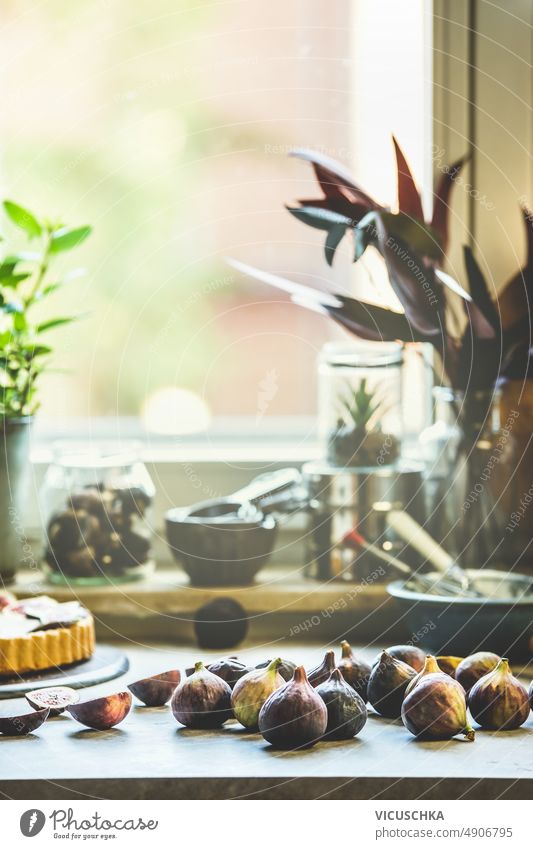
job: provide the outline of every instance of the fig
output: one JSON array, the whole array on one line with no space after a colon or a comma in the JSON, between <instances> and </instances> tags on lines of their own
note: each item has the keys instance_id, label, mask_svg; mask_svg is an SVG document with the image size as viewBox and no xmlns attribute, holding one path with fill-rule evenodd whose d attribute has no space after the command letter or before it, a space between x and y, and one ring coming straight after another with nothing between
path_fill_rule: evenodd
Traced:
<instances>
[{"instance_id":1,"label":"fig","mask_svg":"<svg viewBox=\"0 0 533 849\"><path fill-rule=\"evenodd\" d=\"M0 716L0 733L7 736L23 736L31 733L41 726L49 716L49 708L44 708L39 710L28 713L15 716Z\"/></svg>"},{"instance_id":2,"label":"fig","mask_svg":"<svg viewBox=\"0 0 533 849\"><path fill-rule=\"evenodd\" d=\"M465 693L461 685L449 676L442 672L434 674L429 674L422 679L406 697L401 708L401 717L406 728L419 739L436 740L447 740L462 733L468 741L474 741L475 733L467 721Z\"/></svg>"},{"instance_id":3,"label":"fig","mask_svg":"<svg viewBox=\"0 0 533 849\"><path fill-rule=\"evenodd\" d=\"M130 711L132 703L131 693L124 691L113 695L97 698L76 704L67 706L67 710L76 721L89 728L100 731L111 729L123 721Z\"/></svg>"},{"instance_id":4,"label":"fig","mask_svg":"<svg viewBox=\"0 0 533 849\"><path fill-rule=\"evenodd\" d=\"M206 669L202 662L198 662L192 675L186 678L175 690L171 702L172 711L176 721L190 728L214 728L222 726L232 716L231 701L231 688L223 679Z\"/></svg>"},{"instance_id":5,"label":"fig","mask_svg":"<svg viewBox=\"0 0 533 849\"><path fill-rule=\"evenodd\" d=\"M337 667L341 672L344 679L358 694L362 700L366 703L368 682L371 671L371 666L365 661L355 656L352 651L350 644L345 639L341 643L341 649L342 655Z\"/></svg>"},{"instance_id":6,"label":"fig","mask_svg":"<svg viewBox=\"0 0 533 849\"><path fill-rule=\"evenodd\" d=\"M194 628L199 648L224 650L236 646L244 640L248 631L249 624L246 612L240 603L229 597L219 597L203 605L196 611L194 619Z\"/></svg>"},{"instance_id":7,"label":"fig","mask_svg":"<svg viewBox=\"0 0 533 849\"><path fill-rule=\"evenodd\" d=\"M168 703L174 691L179 684L182 676L178 670L170 670L157 675L142 679L127 685L132 694L147 706L152 707L162 706Z\"/></svg>"},{"instance_id":8,"label":"fig","mask_svg":"<svg viewBox=\"0 0 533 849\"><path fill-rule=\"evenodd\" d=\"M530 705L531 709L533 710L533 682L532 682L529 688L529 692L528 690Z\"/></svg>"},{"instance_id":9,"label":"fig","mask_svg":"<svg viewBox=\"0 0 533 849\"><path fill-rule=\"evenodd\" d=\"M384 650L379 661L373 668L369 679L367 696L369 702L376 711L383 716L391 718L400 718L402 703L408 683L417 675L415 669Z\"/></svg>"},{"instance_id":10,"label":"fig","mask_svg":"<svg viewBox=\"0 0 533 849\"><path fill-rule=\"evenodd\" d=\"M292 677L296 668L296 664L289 660L281 658L281 663L278 669L278 672L285 681L289 681ZM270 659L260 663L256 665L256 669L266 668L272 661Z\"/></svg>"},{"instance_id":11,"label":"fig","mask_svg":"<svg viewBox=\"0 0 533 849\"><path fill-rule=\"evenodd\" d=\"M296 749L310 747L323 737L327 727L328 713L325 703L309 682L303 666L298 666L290 681L270 695L263 705L259 714L259 730L265 740L275 747L282 749Z\"/></svg>"},{"instance_id":12,"label":"fig","mask_svg":"<svg viewBox=\"0 0 533 849\"><path fill-rule=\"evenodd\" d=\"M323 739L334 740L341 740L350 739L359 733L367 721L367 710L364 701L356 691L345 679L339 668L333 670L329 678L316 688L316 692L323 700L326 706L328 718L326 731Z\"/></svg>"},{"instance_id":13,"label":"fig","mask_svg":"<svg viewBox=\"0 0 533 849\"><path fill-rule=\"evenodd\" d=\"M465 658L453 656L437 656L436 660L439 666L440 670L451 676L452 678L455 677L455 673L458 666Z\"/></svg>"},{"instance_id":14,"label":"fig","mask_svg":"<svg viewBox=\"0 0 533 849\"><path fill-rule=\"evenodd\" d=\"M455 678L463 687L467 694L476 682L485 675L493 670L500 660L499 656L491 652L478 652L464 658L458 665L455 672Z\"/></svg>"},{"instance_id":15,"label":"fig","mask_svg":"<svg viewBox=\"0 0 533 849\"><path fill-rule=\"evenodd\" d=\"M48 708L50 717L57 716L64 712L67 706L75 704L79 701L79 694L73 689L69 687L59 686L37 690L26 694L26 698L30 705L37 711Z\"/></svg>"},{"instance_id":16,"label":"fig","mask_svg":"<svg viewBox=\"0 0 533 849\"><path fill-rule=\"evenodd\" d=\"M237 681L233 690L231 698L231 704L236 719L247 729L256 731L258 727L258 719L260 711L267 698L286 683L278 671L282 661L278 658L272 661L266 669L255 669L249 672Z\"/></svg>"},{"instance_id":17,"label":"fig","mask_svg":"<svg viewBox=\"0 0 533 849\"><path fill-rule=\"evenodd\" d=\"M427 655L423 669L419 672L416 675L409 683L405 692L405 697L410 693L423 677L430 674L434 674L447 675L447 673L443 672L435 657L431 655Z\"/></svg>"},{"instance_id":18,"label":"fig","mask_svg":"<svg viewBox=\"0 0 533 849\"><path fill-rule=\"evenodd\" d=\"M251 668L238 659L235 655L230 657L223 658L207 665L206 668L211 672L223 679L232 689L237 681L243 676L250 672Z\"/></svg>"},{"instance_id":19,"label":"fig","mask_svg":"<svg viewBox=\"0 0 533 849\"><path fill-rule=\"evenodd\" d=\"M396 645L386 649L389 655L409 665L417 672L421 671L424 665L426 654L420 649L412 645ZM373 666L376 666L380 661L382 655L378 655L373 662Z\"/></svg>"},{"instance_id":20,"label":"fig","mask_svg":"<svg viewBox=\"0 0 533 849\"><path fill-rule=\"evenodd\" d=\"M316 687L328 679L331 673L335 668L335 655L333 651L329 649L320 664L307 672L307 678L310 685Z\"/></svg>"},{"instance_id":21,"label":"fig","mask_svg":"<svg viewBox=\"0 0 533 849\"><path fill-rule=\"evenodd\" d=\"M512 675L507 658L502 658L494 669L476 682L470 690L468 696L468 706L475 721L483 728L493 730L511 730L519 728L528 718L530 711L530 705L527 690L519 680Z\"/></svg>"}]
</instances>

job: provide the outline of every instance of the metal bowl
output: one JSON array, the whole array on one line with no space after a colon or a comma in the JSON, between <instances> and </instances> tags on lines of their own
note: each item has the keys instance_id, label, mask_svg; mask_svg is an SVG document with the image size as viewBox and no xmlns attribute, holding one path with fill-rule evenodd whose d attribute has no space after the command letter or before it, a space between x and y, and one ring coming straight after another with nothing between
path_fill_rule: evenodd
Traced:
<instances>
[{"instance_id":1,"label":"metal bowl","mask_svg":"<svg viewBox=\"0 0 533 849\"><path fill-rule=\"evenodd\" d=\"M482 594L482 598L468 598L443 595L424 594L407 588L403 580L395 581L388 585L388 592L394 599L401 615L412 635L412 639L436 654L447 654L465 656L479 650L493 651L503 656L530 658L533 650L533 576L487 569L483 570L466 570L473 587ZM438 574L432 573L427 576L438 580Z\"/></svg>"},{"instance_id":2,"label":"metal bowl","mask_svg":"<svg viewBox=\"0 0 533 849\"><path fill-rule=\"evenodd\" d=\"M214 587L246 585L252 583L259 569L269 560L274 544L277 530L274 518L252 507L240 516L236 513L241 503L226 502L223 508L227 511L222 514L220 501L214 501L188 508L169 510L165 516L167 541L174 557L183 567L193 585Z\"/></svg>"}]
</instances>

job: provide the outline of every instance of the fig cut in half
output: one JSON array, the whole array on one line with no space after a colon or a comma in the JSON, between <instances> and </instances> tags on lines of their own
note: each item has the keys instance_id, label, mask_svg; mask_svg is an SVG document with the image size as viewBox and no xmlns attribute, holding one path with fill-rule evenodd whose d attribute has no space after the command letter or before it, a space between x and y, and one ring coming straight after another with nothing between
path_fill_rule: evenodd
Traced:
<instances>
[{"instance_id":1,"label":"fig cut in half","mask_svg":"<svg viewBox=\"0 0 533 849\"><path fill-rule=\"evenodd\" d=\"M132 694L124 691L113 695L98 698L68 706L67 709L71 716L84 726L97 730L109 730L123 721L131 709L132 701Z\"/></svg>"},{"instance_id":2,"label":"fig cut in half","mask_svg":"<svg viewBox=\"0 0 533 849\"><path fill-rule=\"evenodd\" d=\"M69 687L59 686L36 690L26 694L26 700L36 711L48 708L50 717L57 716L64 712L68 706L79 702L80 696L75 690Z\"/></svg>"},{"instance_id":3,"label":"fig cut in half","mask_svg":"<svg viewBox=\"0 0 533 849\"><path fill-rule=\"evenodd\" d=\"M0 733L7 736L24 736L30 734L42 725L49 716L49 708L43 709L15 716L0 716Z\"/></svg>"},{"instance_id":4,"label":"fig cut in half","mask_svg":"<svg viewBox=\"0 0 533 849\"><path fill-rule=\"evenodd\" d=\"M156 707L163 706L168 703L174 691L180 682L181 676L179 670L170 670L165 672L127 684L128 688L146 707Z\"/></svg>"}]
</instances>

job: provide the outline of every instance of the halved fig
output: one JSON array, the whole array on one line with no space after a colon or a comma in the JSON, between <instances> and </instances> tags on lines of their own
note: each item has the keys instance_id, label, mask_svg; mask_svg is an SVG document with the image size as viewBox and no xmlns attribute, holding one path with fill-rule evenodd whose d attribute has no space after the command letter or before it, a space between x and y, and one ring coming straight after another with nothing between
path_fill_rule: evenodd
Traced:
<instances>
[{"instance_id":1,"label":"halved fig","mask_svg":"<svg viewBox=\"0 0 533 849\"><path fill-rule=\"evenodd\" d=\"M41 726L49 716L49 707L32 712L15 716L0 716L0 733L10 736L23 736L31 733Z\"/></svg>"},{"instance_id":2,"label":"halved fig","mask_svg":"<svg viewBox=\"0 0 533 849\"><path fill-rule=\"evenodd\" d=\"M170 670L159 674L136 681L127 685L129 690L142 702L149 707L163 706L169 701L174 691L180 682L181 675L179 670Z\"/></svg>"},{"instance_id":3,"label":"halved fig","mask_svg":"<svg viewBox=\"0 0 533 849\"><path fill-rule=\"evenodd\" d=\"M76 704L79 700L79 694L73 689L69 687L59 686L36 690L26 694L26 698L32 708L37 710L49 708L51 717L60 715L68 705Z\"/></svg>"},{"instance_id":4,"label":"halved fig","mask_svg":"<svg viewBox=\"0 0 533 849\"><path fill-rule=\"evenodd\" d=\"M117 725L124 720L131 708L132 702L132 697L130 693L125 691L112 695L98 698L72 705L67 706L66 710L81 724L96 730L107 730Z\"/></svg>"}]
</instances>

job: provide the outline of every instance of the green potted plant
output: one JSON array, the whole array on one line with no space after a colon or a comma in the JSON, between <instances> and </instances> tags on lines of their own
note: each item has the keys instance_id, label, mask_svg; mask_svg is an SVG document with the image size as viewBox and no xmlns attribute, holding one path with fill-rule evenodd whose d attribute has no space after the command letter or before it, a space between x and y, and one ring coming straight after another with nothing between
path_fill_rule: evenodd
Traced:
<instances>
[{"instance_id":1,"label":"green potted plant","mask_svg":"<svg viewBox=\"0 0 533 849\"><path fill-rule=\"evenodd\" d=\"M84 226L73 229L37 216L13 201L4 200L3 207L12 241L18 245L14 251L9 249L11 239L4 243L0 265L0 416L2 443L0 458L0 579L4 585L13 582L18 568L27 558L22 522L29 462L29 435L32 419L39 405L37 393L39 377L49 364L52 350L48 343L48 332L74 321L76 316L43 317L39 306L80 270L74 271L58 280L50 277L50 271L57 256L78 246L90 235L91 227ZM18 247L22 238L24 250Z\"/></svg>"},{"instance_id":2,"label":"green potted plant","mask_svg":"<svg viewBox=\"0 0 533 849\"><path fill-rule=\"evenodd\" d=\"M337 400L339 413L336 426L330 433L328 439L328 460L336 466L364 467L376 465L377 459L386 464L392 463L398 455L398 443L394 435L383 432L382 421L386 408L384 401L378 397L378 393L370 388L366 378L362 378L356 387L348 384L344 393L340 394Z\"/></svg>"}]
</instances>

